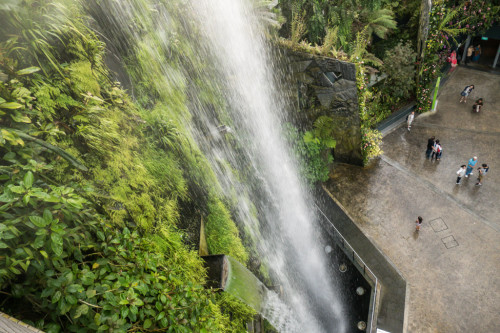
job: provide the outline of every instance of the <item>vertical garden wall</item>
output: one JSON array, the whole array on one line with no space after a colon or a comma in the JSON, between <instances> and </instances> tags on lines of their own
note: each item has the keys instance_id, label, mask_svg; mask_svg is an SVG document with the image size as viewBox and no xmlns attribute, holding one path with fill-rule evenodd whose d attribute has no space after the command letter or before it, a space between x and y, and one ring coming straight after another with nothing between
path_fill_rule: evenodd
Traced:
<instances>
[{"instance_id":1,"label":"vertical garden wall","mask_svg":"<svg viewBox=\"0 0 500 333\"><path fill-rule=\"evenodd\" d=\"M201 218L205 217L210 253L227 253L245 263L249 256L232 215L232 204L224 194L205 156L191 134L191 118L188 112L195 90L198 102L212 105L214 110L222 110L220 96L204 83L207 77L191 75L205 66L183 36L190 28L177 20L168 20L167 37L170 43L159 43L156 35L149 33L159 30L151 15L184 15L182 4L176 1L151 1L121 2L119 6L131 6L127 17L106 26L105 10L113 10L111 1L88 2L31 0L22 2L16 0L0 6L0 212L0 309L48 332L93 331L155 331L167 329L179 332L204 332L244 331L246 322L254 312L233 298L204 289L205 271L196 251L197 235ZM110 52L107 43L113 43L114 56L122 59L135 90L125 92L104 63ZM103 37L101 28L116 28L115 40ZM166 67L170 75L167 80L158 76Z\"/></svg>"}]
</instances>

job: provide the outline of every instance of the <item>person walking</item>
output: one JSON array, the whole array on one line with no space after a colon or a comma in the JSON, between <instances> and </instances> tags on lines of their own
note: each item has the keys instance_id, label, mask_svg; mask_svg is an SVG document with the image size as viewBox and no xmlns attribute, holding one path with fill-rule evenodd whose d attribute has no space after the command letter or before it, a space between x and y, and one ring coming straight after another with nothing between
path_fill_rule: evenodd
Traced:
<instances>
[{"instance_id":1,"label":"person walking","mask_svg":"<svg viewBox=\"0 0 500 333\"><path fill-rule=\"evenodd\" d=\"M469 160L467 165L466 174L465 172L465 176L467 179L469 175L473 175L473 169L477 162L477 157L475 156Z\"/></svg>"},{"instance_id":2,"label":"person walking","mask_svg":"<svg viewBox=\"0 0 500 333\"><path fill-rule=\"evenodd\" d=\"M483 165L479 168L478 169L479 173L477 181L476 186L480 186L482 185L482 181L487 172L488 172L489 168L487 165L488 164L481 164Z\"/></svg>"},{"instance_id":3,"label":"person walking","mask_svg":"<svg viewBox=\"0 0 500 333\"><path fill-rule=\"evenodd\" d=\"M428 139L427 147L426 152L426 158L430 158L431 154L432 153L435 142L435 136L432 136L432 137Z\"/></svg>"},{"instance_id":4,"label":"person walking","mask_svg":"<svg viewBox=\"0 0 500 333\"><path fill-rule=\"evenodd\" d=\"M478 62L482 52L481 50L481 46L479 45L478 44L475 48L474 53L472 60L472 61L477 62Z\"/></svg>"},{"instance_id":5,"label":"person walking","mask_svg":"<svg viewBox=\"0 0 500 333\"><path fill-rule=\"evenodd\" d=\"M440 160L442 153L442 147L440 143L440 141L439 139L435 141L433 148L431 159L433 159L435 156L437 161Z\"/></svg>"},{"instance_id":6,"label":"person walking","mask_svg":"<svg viewBox=\"0 0 500 333\"><path fill-rule=\"evenodd\" d=\"M464 88L465 89L461 92L461 96L460 103L464 102L465 103L467 102L467 98L474 88L474 85L469 85Z\"/></svg>"},{"instance_id":7,"label":"person walking","mask_svg":"<svg viewBox=\"0 0 500 333\"><path fill-rule=\"evenodd\" d=\"M457 177L456 184L459 185L461 184L461 180L463 176L464 177L466 170L466 165L461 165L460 169L455 173L457 173Z\"/></svg>"},{"instance_id":8,"label":"person walking","mask_svg":"<svg viewBox=\"0 0 500 333\"><path fill-rule=\"evenodd\" d=\"M418 216L416 222L415 220L416 226L416 231L419 231L421 226L423 222L423 218L420 216Z\"/></svg>"},{"instance_id":9,"label":"person walking","mask_svg":"<svg viewBox=\"0 0 500 333\"><path fill-rule=\"evenodd\" d=\"M411 125L414 119L414 111L412 111L407 117L407 127L408 131L410 131Z\"/></svg>"},{"instance_id":10,"label":"person walking","mask_svg":"<svg viewBox=\"0 0 500 333\"><path fill-rule=\"evenodd\" d=\"M467 64L472 61L472 57L474 52L474 47L472 44L468 47L467 51L466 60L465 59L465 64Z\"/></svg>"}]
</instances>

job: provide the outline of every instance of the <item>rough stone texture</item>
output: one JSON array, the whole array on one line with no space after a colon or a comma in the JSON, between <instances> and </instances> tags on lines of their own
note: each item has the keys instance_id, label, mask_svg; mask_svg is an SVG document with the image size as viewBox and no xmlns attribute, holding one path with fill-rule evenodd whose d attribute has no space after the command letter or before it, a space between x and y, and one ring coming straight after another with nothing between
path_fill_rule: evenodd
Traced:
<instances>
[{"instance_id":1,"label":"rough stone texture","mask_svg":"<svg viewBox=\"0 0 500 333\"><path fill-rule=\"evenodd\" d=\"M445 332L500 332L500 296L498 288L500 281L500 174L500 97L499 92L500 76L458 67L440 91L437 113L417 116L409 133L404 125L385 136L383 142L384 155L367 169L340 164L336 166L326 187L342 203L363 233L389 258L405 277L409 288L406 322L406 333ZM460 185L455 184L457 169L475 154L480 163L487 163L491 168L481 187L475 186L477 171ZM433 134L444 144L442 161L430 161L425 158L426 141ZM459 104L460 92L466 84L474 84L476 88L467 104ZM484 97L485 105L480 115L471 112L473 98ZM417 234L414 221L419 214L425 219L421 229Z\"/></svg>"},{"instance_id":2,"label":"rough stone texture","mask_svg":"<svg viewBox=\"0 0 500 333\"><path fill-rule=\"evenodd\" d=\"M304 120L311 128L313 122L320 116L325 115L330 117L334 120L335 128L334 134L337 144L334 153L335 160L358 165L362 165L361 144L361 133L356 82L356 69L354 64L330 58L292 51L284 50L285 58L288 64L284 64L290 69L290 89L295 91L288 95L297 96L299 109L307 114Z\"/></svg>"}]
</instances>

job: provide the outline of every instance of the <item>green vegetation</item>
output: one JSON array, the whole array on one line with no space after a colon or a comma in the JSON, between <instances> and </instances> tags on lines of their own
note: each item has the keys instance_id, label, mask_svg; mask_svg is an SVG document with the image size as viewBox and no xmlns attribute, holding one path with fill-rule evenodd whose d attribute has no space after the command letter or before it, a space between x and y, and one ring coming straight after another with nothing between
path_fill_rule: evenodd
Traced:
<instances>
[{"instance_id":1,"label":"green vegetation","mask_svg":"<svg viewBox=\"0 0 500 333\"><path fill-rule=\"evenodd\" d=\"M336 143L332 136L331 132L333 128L331 125L332 119L326 116L317 118L312 131L301 132L291 124L287 124L285 128L285 134L293 148L293 152L299 163L299 172L306 180L311 187L318 182L327 181L331 164L333 160L331 149L334 148Z\"/></svg>"},{"instance_id":2,"label":"green vegetation","mask_svg":"<svg viewBox=\"0 0 500 333\"><path fill-rule=\"evenodd\" d=\"M430 14L429 35L425 45L424 55L419 64L418 75L420 79L417 89L417 111L424 112L430 110L432 102L432 86L434 81L440 74L440 69L446 62L451 53L451 46L456 44L456 38L462 35L479 35L487 30L496 22L498 22L498 14L500 11L500 7L497 2L491 1L469 1L465 0L461 1L456 4L441 0L434 2Z\"/></svg>"},{"instance_id":3,"label":"green vegetation","mask_svg":"<svg viewBox=\"0 0 500 333\"><path fill-rule=\"evenodd\" d=\"M185 241L186 236L177 225L186 224L184 210L195 212L196 222L206 215L209 247L214 252L224 251L246 263L248 256L230 214L231 209L221 197L219 184L204 155L194 142L188 129L187 82L180 61L191 55L192 64L202 66L185 43L167 53L152 47L160 45L148 35L126 52L129 70L137 85L138 102L134 102L120 86L112 81L104 63L105 45L86 24L90 21L78 2L31 0L20 5L0 6L0 218L0 309L49 332L124 331L221 332L245 331L244 324L254 313L243 304L203 289L205 273L201 260ZM154 52L169 55L162 65L171 67L172 81L158 79L159 61L152 61ZM202 88L206 94L203 102L214 106L222 100L206 87ZM169 2L174 10L180 10L175 3ZM152 22L136 20L145 26Z\"/></svg>"},{"instance_id":4,"label":"green vegetation","mask_svg":"<svg viewBox=\"0 0 500 333\"><path fill-rule=\"evenodd\" d=\"M227 254L237 259L242 263L246 263L248 259L248 255L238 235L238 230L235 224L232 220L229 212L223 203L217 199L211 199L208 204L209 213L207 217L206 237L210 253L215 254Z\"/></svg>"}]
</instances>

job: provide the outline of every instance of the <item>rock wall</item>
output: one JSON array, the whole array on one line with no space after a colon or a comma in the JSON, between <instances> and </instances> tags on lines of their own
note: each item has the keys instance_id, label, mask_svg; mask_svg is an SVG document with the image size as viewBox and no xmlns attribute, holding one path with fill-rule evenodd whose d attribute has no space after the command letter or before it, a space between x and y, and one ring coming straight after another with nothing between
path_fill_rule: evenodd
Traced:
<instances>
[{"instance_id":1,"label":"rock wall","mask_svg":"<svg viewBox=\"0 0 500 333\"><path fill-rule=\"evenodd\" d=\"M288 50L284 50L285 60L288 69L290 90L295 90L290 95L296 98L294 104L298 106L300 119L310 128L318 117L326 115L333 118L334 134L337 144L334 150L334 157L336 161L359 165L363 165L363 160L361 152L361 123L359 113L358 99L356 83L356 69L354 64L330 58Z\"/></svg>"}]
</instances>

